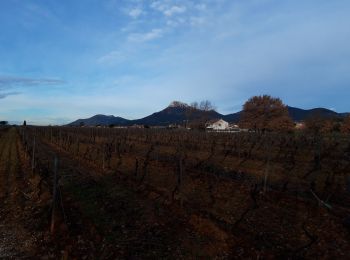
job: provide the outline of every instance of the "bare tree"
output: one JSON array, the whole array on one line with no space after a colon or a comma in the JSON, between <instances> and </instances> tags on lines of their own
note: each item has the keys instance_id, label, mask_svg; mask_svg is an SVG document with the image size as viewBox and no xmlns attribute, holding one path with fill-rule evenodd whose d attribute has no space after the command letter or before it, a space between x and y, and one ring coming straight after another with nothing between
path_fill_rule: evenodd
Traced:
<instances>
[{"instance_id":1,"label":"bare tree","mask_svg":"<svg viewBox=\"0 0 350 260\"><path fill-rule=\"evenodd\" d=\"M212 103L208 100L204 100L200 102L199 107L200 110L208 112L209 111L214 111L215 109L215 108Z\"/></svg>"},{"instance_id":2,"label":"bare tree","mask_svg":"<svg viewBox=\"0 0 350 260\"><path fill-rule=\"evenodd\" d=\"M195 109L199 109L199 105L198 102L194 101L196 102L193 102L190 104L190 108Z\"/></svg>"},{"instance_id":3,"label":"bare tree","mask_svg":"<svg viewBox=\"0 0 350 260\"><path fill-rule=\"evenodd\" d=\"M204 101L196 102L192 102L187 110L186 115L187 121L191 123L189 124L191 128L204 129L206 124L208 120L212 118L212 114L215 110L215 106L208 100L202 100Z\"/></svg>"}]
</instances>

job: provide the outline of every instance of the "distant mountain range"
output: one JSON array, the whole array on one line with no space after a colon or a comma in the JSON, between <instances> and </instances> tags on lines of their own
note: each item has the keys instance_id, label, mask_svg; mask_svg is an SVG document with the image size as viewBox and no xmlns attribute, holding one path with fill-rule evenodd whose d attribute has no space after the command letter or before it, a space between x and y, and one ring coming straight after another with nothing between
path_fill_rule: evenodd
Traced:
<instances>
[{"instance_id":1,"label":"distant mountain range","mask_svg":"<svg viewBox=\"0 0 350 260\"><path fill-rule=\"evenodd\" d=\"M235 113L224 115L212 110L213 111L204 111L192 108L187 104L176 101L174 101L169 106L162 110L140 119L130 120L120 117L116 117L112 115L101 115L101 114L85 119L79 119L68 124L68 126L78 126L82 125L89 126L94 126L98 125L105 126L111 125L122 126L138 125L161 126L166 126L172 124L183 124L184 122L204 118L208 120L217 119L222 119L231 123L235 123L239 122L240 116L242 111ZM302 121L313 115L317 115L323 117L344 117L350 113L337 113L331 110L323 108L316 108L308 110L288 106L288 110L291 117L294 121Z\"/></svg>"},{"instance_id":2,"label":"distant mountain range","mask_svg":"<svg viewBox=\"0 0 350 260\"><path fill-rule=\"evenodd\" d=\"M70 126L78 126L82 125L91 126L102 125L104 126L113 124L114 125L128 125L128 123L132 120L125 119L120 117L116 117L112 115L105 115L99 114L92 117L85 119L79 119L73 122L68 124Z\"/></svg>"}]
</instances>

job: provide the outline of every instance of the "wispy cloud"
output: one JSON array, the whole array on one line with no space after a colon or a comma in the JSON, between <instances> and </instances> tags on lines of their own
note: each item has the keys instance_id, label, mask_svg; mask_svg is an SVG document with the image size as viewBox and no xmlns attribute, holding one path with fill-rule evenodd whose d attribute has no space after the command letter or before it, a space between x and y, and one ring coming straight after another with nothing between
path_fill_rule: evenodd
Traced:
<instances>
[{"instance_id":1,"label":"wispy cloud","mask_svg":"<svg viewBox=\"0 0 350 260\"><path fill-rule=\"evenodd\" d=\"M60 79L44 78L34 78L18 77L4 76L0 76L0 89L5 89L10 87L19 86L30 86L51 85L59 85L64 84L67 82L65 81Z\"/></svg>"},{"instance_id":2,"label":"wispy cloud","mask_svg":"<svg viewBox=\"0 0 350 260\"><path fill-rule=\"evenodd\" d=\"M207 9L207 5L203 3L195 5L195 8L200 11L205 11Z\"/></svg>"},{"instance_id":3,"label":"wispy cloud","mask_svg":"<svg viewBox=\"0 0 350 260\"><path fill-rule=\"evenodd\" d=\"M170 8L163 11L164 15L169 16L173 16L175 14L180 14L186 12L186 7L184 6L171 6Z\"/></svg>"},{"instance_id":4,"label":"wispy cloud","mask_svg":"<svg viewBox=\"0 0 350 260\"><path fill-rule=\"evenodd\" d=\"M22 93L19 92L10 92L6 93L0 93L0 99L3 99L11 95L17 95Z\"/></svg>"},{"instance_id":5,"label":"wispy cloud","mask_svg":"<svg viewBox=\"0 0 350 260\"><path fill-rule=\"evenodd\" d=\"M150 7L162 13L166 16L172 16L176 14L180 14L186 12L187 9L186 6L182 5L176 5L168 1L155 1L151 3Z\"/></svg>"},{"instance_id":6,"label":"wispy cloud","mask_svg":"<svg viewBox=\"0 0 350 260\"><path fill-rule=\"evenodd\" d=\"M135 19L142 15L143 13L143 12L142 8L134 8L130 10L129 9L128 14L129 16Z\"/></svg>"},{"instance_id":7,"label":"wispy cloud","mask_svg":"<svg viewBox=\"0 0 350 260\"><path fill-rule=\"evenodd\" d=\"M21 94L23 92L14 91L8 92L4 92L2 91L16 90L20 90L26 87L41 86L46 86L50 85L51 86L64 84L66 83L65 81L60 79L42 78L36 78L16 77L4 76L0 76L0 92L0 99L4 99L9 96Z\"/></svg>"},{"instance_id":8,"label":"wispy cloud","mask_svg":"<svg viewBox=\"0 0 350 260\"><path fill-rule=\"evenodd\" d=\"M203 17L190 17L189 21L192 26L200 26L205 24L206 23L206 19Z\"/></svg>"},{"instance_id":9,"label":"wispy cloud","mask_svg":"<svg viewBox=\"0 0 350 260\"><path fill-rule=\"evenodd\" d=\"M96 60L100 63L110 63L114 62L123 61L125 59L125 55L122 52L118 51L112 51L102 56Z\"/></svg>"},{"instance_id":10,"label":"wispy cloud","mask_svg":"<svg viewBox=\"0 0 350 260\"><path fill-rule=\"evenodd\" d=\"M129 34L128 39L129 41L136 42L145 42L149 41L162 37L163 33L164 35L164 30L157 28L159 29L152 29L151 31L143 33L133 33Z\"/></svg>"}]
</instances>

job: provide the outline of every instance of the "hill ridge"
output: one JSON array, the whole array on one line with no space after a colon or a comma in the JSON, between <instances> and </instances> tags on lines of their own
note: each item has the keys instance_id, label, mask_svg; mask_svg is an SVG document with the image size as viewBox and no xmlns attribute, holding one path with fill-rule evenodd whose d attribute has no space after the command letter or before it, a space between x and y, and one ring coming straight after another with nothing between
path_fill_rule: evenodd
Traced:
<instances>
[{"instance_id":1,"label":"hill ridge","mask_svg":"<svg viewBox=\"0 0 350 260\"><path fill-rule=\"evenodd\" d=\"M178 101L173 101L164 109L139 119L131 120L119 116L109 115L97 114L89 118L76 120L66 125L69 126L78 126L82 125L91 126L102 125L100 126L117 125L121 126L140 125L148 125L153 126L157 125L162 126L166 126L172 124L182 124L188 121L197 120L202 118L209 119L222 119L231 123L238 123L242 111L237 112L224 115L214 110L207 111L203 111L197 108L193 108L188 104ZM303 109L291 106L287 106L291 118L296 122L302 121L313 115L319 115L323 117L343 117L349 115L349 113L340 113L321 107L309 109Z\"/></svg>"}]
</instances>

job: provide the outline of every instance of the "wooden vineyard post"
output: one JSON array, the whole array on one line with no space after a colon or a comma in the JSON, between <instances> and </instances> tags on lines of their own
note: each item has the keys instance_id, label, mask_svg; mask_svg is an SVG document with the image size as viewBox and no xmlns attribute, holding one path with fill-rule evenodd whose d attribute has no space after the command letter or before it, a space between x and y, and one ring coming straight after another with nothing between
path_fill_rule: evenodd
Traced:
<instances>
[{"instance_id":1,"label":"wooden vineyard post","mask_svg":"<svg viewBox=\"0 0 350 260\"><path fill-rule=\"evenodd\" d=\"M27 160L27 152L28 154L27 142L26 131L24 130L26 130L24 127L23 132L23 143L25 150L24 157L25 155L25 160Z\"/></svg>"},{"instance_id":2,"label":"wooden vineyard post","mask_svg":"<svg viewBox=\"0 0 350 260\"><path fill-rule=\"evenodd\" d=\"M34 172L35 164L35 149L36 139L34 134L33 144L32 159L32 173Z\"/></svg>"},{"instance_id":3,"label":"wooden vineyard post","mask_svg":"<svg viewBox=\"0 0 350 260\"><path fill-rule=\"evenodd\" d=\"M104 172L105 168L105 148L103 145L102 152L102 169Z\"/></svg>"},{"instance_id":4,"label":"wooden vineyard post","mask_svg":"<svg viewBox=\"0 0 350 260\"><path fill-rule=\"evenodd\" d=\"M57 157L55 157L54 162L54 173L53 190L52 208L51 223L51 229L50 227L51 233L53 233L55 232L55 220L56 210L57 192L57 160L58 162Z\"/></svg>"},{"instance_id":5,"label":"wooden vineyard post","mask_svg":"<svg viewBox=\"0 0 350 260\"><path fill-rule=\"evenodd\" d=\"M266 142L265 147L265 151L267 154L267 160L265 168L264 177L263 188L263 192L265 195L267 191L268 179L268 178L271 172L271 151L269 150L270 146L270 140L269 138Z\"/></svg>"},{"instance_id":6,"label":"wooden vineyard post","mask_svg":"<svg viewBox=\"0 0 350 260\"><path fill-rule=\"evenodd\" d=\"M266 193L267 189L267 182L270 171L270 157L269 155L265 170L264 177L264 186L263 190L264 194Z\"/></svg>"},{"instance_id":7,"label":"wooden vineyard post","mask_svg":"<svg viewBox=\"0 0 350 260\"><path fill-rule=\"evenodd\" d=\"M183 176L183 159L181 155L179 162L179 171L178 182L179 188L178 192L180 193L181 188L182 184ZM182 208L183 206L183 198L184 197L180 196L180 204Z\"/></svg>"}]
</instances>

